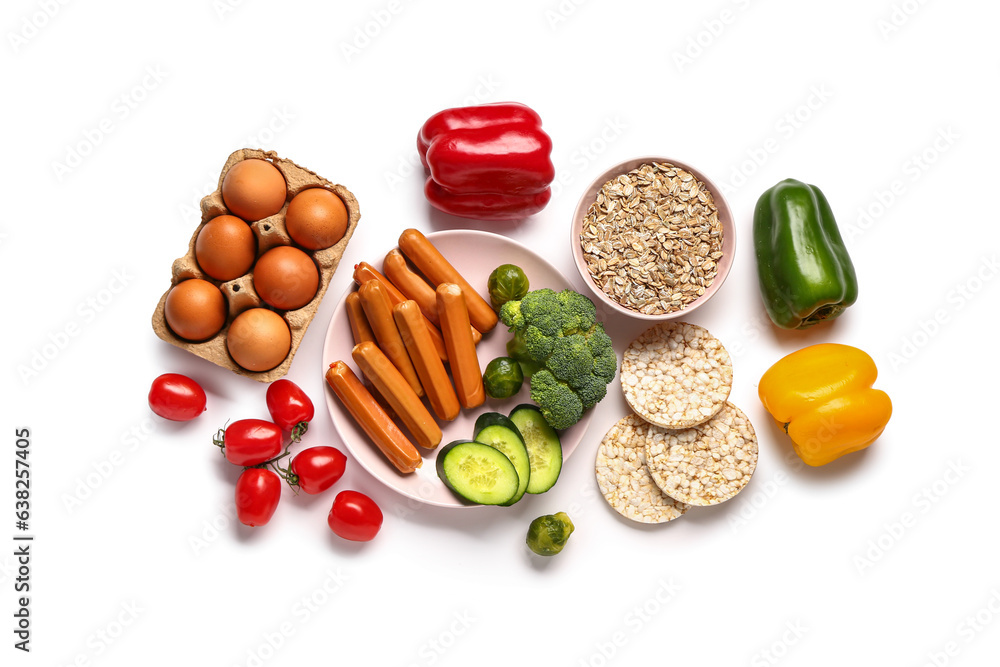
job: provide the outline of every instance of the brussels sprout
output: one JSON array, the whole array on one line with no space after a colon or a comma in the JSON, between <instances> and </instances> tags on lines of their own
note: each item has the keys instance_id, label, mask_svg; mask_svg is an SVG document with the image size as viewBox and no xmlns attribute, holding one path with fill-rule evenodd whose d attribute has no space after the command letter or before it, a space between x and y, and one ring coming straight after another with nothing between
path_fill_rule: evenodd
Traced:
<instances>
[{"instance_id":1,"label":"brussels sprout","mask_svg":"<svg viewBox=\"0 0 1000 667\"><path fill-rule=\"evenodd\" d=\"M511 397L520 391L524 378L520 364L514 359L507 357L498 357L489 362L483 375L484 391L492 398L502 399Z\"/></svg>"},{"instance_id":2,"label":"brussels sprout","mask_svg":"<svg viewBox=\"0 0 1000 667\"><path fill-rule=\"evenodd\" d=\"M559 512L553 515L545 515L532 520L528 530L526 540L527 546L535 553L542 556L551 556L560 553L574 529L574 525L566 513Z\"/></svg>"},{"instance_id":3,"label":"brussels sprout","mask_svg":"<svg viewBox=\"0 0 1000 667\"><path fill-rule=\"evenodd\" d=\"M529 281L521 268L512 264L505 264L496 268L490 275L488 279L488 289L493 308L498 310L505 302L520 300L529 290Z\"/></svg>"}]
</instances>

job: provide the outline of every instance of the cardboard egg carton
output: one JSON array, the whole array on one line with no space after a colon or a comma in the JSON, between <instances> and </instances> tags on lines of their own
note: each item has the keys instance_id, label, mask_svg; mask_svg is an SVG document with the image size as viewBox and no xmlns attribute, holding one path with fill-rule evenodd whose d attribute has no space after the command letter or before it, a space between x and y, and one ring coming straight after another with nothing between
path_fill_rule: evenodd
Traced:
<instances>
[{"instance_id":1,"label":"cardboard egg carton","mask_svg":"<svg viewBox=\"0 0 1000 667\"><path fill-rule=\"evenodd\" d=\"M234 372L261 382L270 382L286 375L305 332L316 312L360 219L358 202L352 193L343 186L329 181L287 159L280 158L273 152L244 148L236 151L229 156L221 172L217 189L201 200L202 220L189 241L187 253L173 262L170 288L187 279L200 278L219 286L227 300L228 308L227 321L220 332L208 340L195 342L178 337L170 329L165 319L164 310L168 289L161 297L152 316L152 327L158 338ZM247 274L229 281L218 281L205 274L197 264L194 247L199 232L208 221L220 215L229 214L222 196L222 182L230 168L242 160L253 158L266 159L284 175L287 187L286 200L281 212L250 224L258 242L257 257L280 244L298 247L313 258L319 269L320 278L317 292L311 301L299 309L284 311L274 309L288 324L291 335L290 351L282 363L270 370L262 372L249 371L236 364L227 350L226 337L232 320L243 311L260 306L268 307L256 293L253 283L253 266ZM344 203L348 213L347 229L342 239L329 248L313 251L296 245L286 231L285 216L289 201L299 193L312 187L323 187L336 194Z\"/></svg>"}]
</instances>

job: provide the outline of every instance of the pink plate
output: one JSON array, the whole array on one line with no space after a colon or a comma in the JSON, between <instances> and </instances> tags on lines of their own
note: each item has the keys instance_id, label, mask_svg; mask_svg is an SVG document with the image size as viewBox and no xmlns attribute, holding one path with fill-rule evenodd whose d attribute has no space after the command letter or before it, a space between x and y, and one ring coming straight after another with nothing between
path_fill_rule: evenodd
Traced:
<instances>
[{"instance_id":1,"label":"pink plate","mask_svg":"<svg viewBox=\"0 0 1000 667\"><path fill-rule=\"evenodd\" d=\"M369 472L388 487L411 499L442 507L470 507L459 500L436 475L436 456L441 447L456 439L472 439L474 423L482 412L495 411L507 414L517 405L530 402L528 382L518 394L510 399L500 400L488 399L484 405L472 410L464 410L455 421L441 423L444 435L440 446L434 450L420 449L424 461L421 468L410 474L399 473L366 436L330 390L326 390L326 402L336 429L350 453ZM427 237L472 286L486 296L488 278L493 269L507 262L520 266L528 277L531 289L547 287L557 290L572 288L571 284L551 265L528 248L504 236L472 230L454 230L428 233ZM323 349L323 369L338 360L343 360L361 376L350 355L354 344L344 303L345 292L332 317ZM501 322L493 331L486 333L477 348L481 370L494 358L506 355L506 344L511 336ZM583 437L593 413L590 409L576 425L560 433L564 462L573 452ZM380 269L380 255L371 262Z\"/></svg>"}]
</instances>

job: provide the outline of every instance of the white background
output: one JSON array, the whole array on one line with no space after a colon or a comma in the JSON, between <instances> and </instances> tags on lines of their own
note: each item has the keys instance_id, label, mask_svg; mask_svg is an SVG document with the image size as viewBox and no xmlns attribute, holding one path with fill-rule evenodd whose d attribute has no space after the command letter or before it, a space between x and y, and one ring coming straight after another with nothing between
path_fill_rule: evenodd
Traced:
<instances>
[{"instance_id":1,"label":"white background","mask_svg":"<svg viewBox=\"0 0 1000 667\"><path fill-rule=\"evenodd\" d=\"M636 664L640 659L681 664L985 664L1000 651L1000 549L993 510L998 452L995 418L997 259L997 5L985 2L718 0L709 3L509 2L185 2L153 7L142 2L4 2L2 59L4 148L0 264L5 292L1 535L3 664L388 664ZM356 262L380 257L403 228L451 229L470 223L431 212L422 197L421 175L411 168L417 130L427 116L446 107L507 99L535 107L552 137L560 188L545 211L520 224L471 223L536 247L583 290L571 262L567 230L577 198L591 179L618 160L655 153L689 162L724 184L738 224L738 257L723 290L691 318L720 337L735 358L733 401L750 415L760 439L760 463L751 485L732 501L653 528L618 518L597 492L592 461L602 435L627 409L615 382L554 490L504 510L413 509L354 464L337 486L369 492L387 514L381 534L369 545L345 544L324 521L335 491L316 498L286 494L271 525L254 531L235 524L230 515L236 474L209 442L226 419L265 416L264 387L171 347L153 336L149 317L198 221L196 210L231 151L244 146L269 148L353 190L361 205L362 221L288 375L308 391L319 408L308 443L338 444L323 398L321 351L326 328ZM859 274L861 298L837 323L805 332L778 332L767 323L757 290L749 233L753 205L762 191L787 176L819 184L833 205ZM816 470L800 467L756 398L756 380L778 357L826 340L857 345L874 356L896 412L883 436L867 451ZM32 429L32 654L13 650L13 429ZM152 418L145 399L152 378L170 371L194 375L209 391L210 411L184 426ZM578 527L563 554L543 562L522 545L531 518L568 510ZM619 355L643 323L608 321Z\"/></svg>"}]
</instances>

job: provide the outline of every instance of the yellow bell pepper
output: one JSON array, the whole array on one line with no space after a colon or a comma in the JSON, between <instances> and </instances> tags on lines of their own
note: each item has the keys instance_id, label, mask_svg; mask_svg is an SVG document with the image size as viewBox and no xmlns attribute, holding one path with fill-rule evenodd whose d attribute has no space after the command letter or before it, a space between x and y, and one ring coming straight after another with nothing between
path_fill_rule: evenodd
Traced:
<instances>
[{"instance_id":1,"label":"yellow bell pepper","mask_svg":"<svg viewBox=\"0 0 1000 667\"><path fill-rule=\"evenodd\" d=\"M872 358L862 350L843 344L819 344L804 348L781 359L765 372L759 383L759 397L768 411L791 437L795 451L804 462L811 466L824 465L848 453L864 449L881 435L891 415L892 409L891 401L885 392L871 388L877 376L877 369Z\"/></svg>"}]
</instances>

